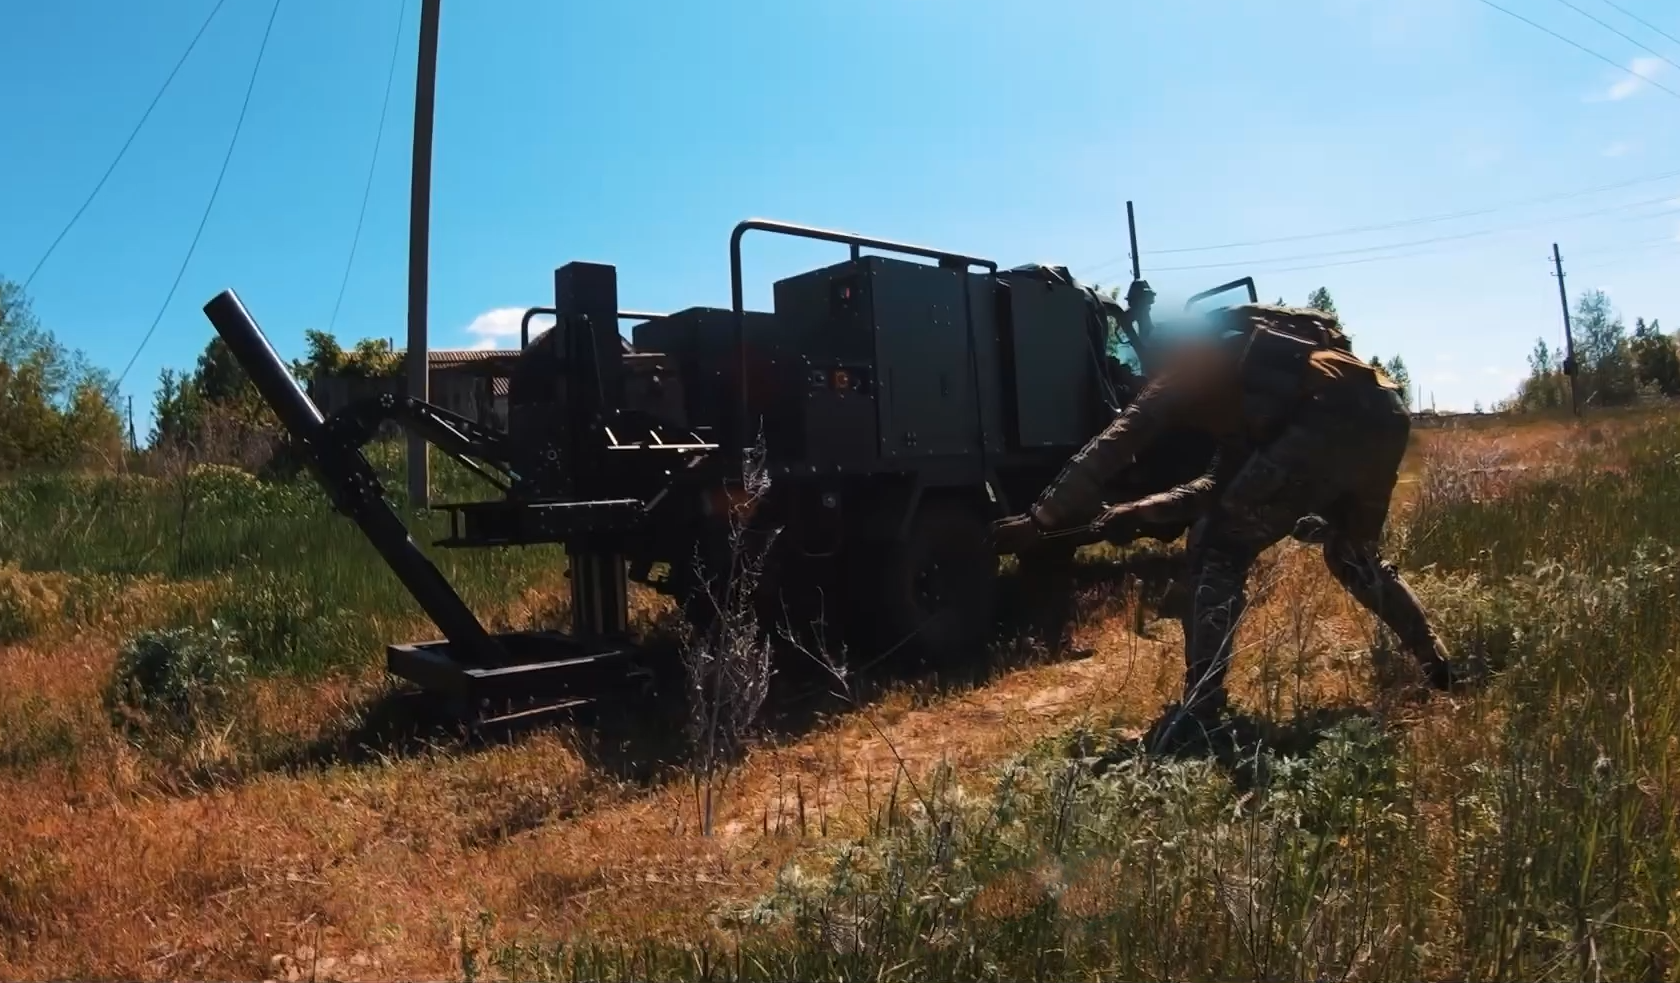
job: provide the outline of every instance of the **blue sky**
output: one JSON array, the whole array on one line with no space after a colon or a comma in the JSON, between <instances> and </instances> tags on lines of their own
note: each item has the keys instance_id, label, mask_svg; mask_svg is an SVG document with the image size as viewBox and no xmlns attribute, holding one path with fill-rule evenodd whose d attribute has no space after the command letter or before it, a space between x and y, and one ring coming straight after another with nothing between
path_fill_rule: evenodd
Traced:
<instances>
[{"instance_id":1,"label":"blue sky","mask_svg":"<svg viewBox=\"0 0 1680 983\"><path fill-rule=\"evenodd\" d=\"M1448 410L1508 394L1536 337L1562 337L1549 245L1561 243L1571 292L1600 286L1622 311L1680 328L1680 99L1475 0L1208 0L1006 3L996 0L733 0L704 4L626 0L443 0L435 153L430 315L434 348L515 342L518 309L550 302L552 269L573 258L618 264L623 306L659 310L728 302L727 234L738 219L761 215L988 255L1004 264L1051 261L1106 284L1126 279L1125 200L1136 201L1146 275L1168 305L1203 287L1252 272L1266 300L1331 288L1361 354L1404 355L1425 398ZM284 356L301 355L303 331L330 324L368 172L401 7L400 53L367 216L334 332L342 339L404 336L409 148L418 0L282 0L229 171L179 290L123 383L144 429L160 368L189 366L213 333L199 309L220 288L237 288ZM113 175L29 287L44 324L115 373L130 361L170 288L217 176L271 7L269 0L228 0ZM0 0L0 90L12 94L0 140L0 183L7 191L0 274L21 282L102 174L215 0ZM1680 71L1557 0L1500 0L1500 4L1680 93ZM773 278L840 257L837 248L748 239L748 302L766 307ZM1599 0L1569 2L1679 63L1676 45ZM1616 0L1620 7L1680 38L1680 10L1661 0ZM1347 235L1315 234L1465 212L1483 213Z\"/></svg>"}]
</instances>

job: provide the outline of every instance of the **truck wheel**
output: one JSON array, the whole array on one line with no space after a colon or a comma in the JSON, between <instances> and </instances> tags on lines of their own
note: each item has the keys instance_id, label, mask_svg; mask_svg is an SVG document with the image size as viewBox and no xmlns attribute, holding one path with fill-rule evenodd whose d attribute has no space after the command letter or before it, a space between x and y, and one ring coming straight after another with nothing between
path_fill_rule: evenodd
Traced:
<instances>
[{"instance_id":1,"label":"truck wheel","mask_svg":"<svg viewBox=\"0 0 1680 983\"><path fill-rule=\"evenodd\" d=\"M966 503L933 501L922 504L906 538L888 547L875 595L881 598L881 636L885 647L899 646L892 660L936 665L954 659L978 659L994 628L999 560L989 538L989 526L977 508Z\"/></svg>"}]
</instances>

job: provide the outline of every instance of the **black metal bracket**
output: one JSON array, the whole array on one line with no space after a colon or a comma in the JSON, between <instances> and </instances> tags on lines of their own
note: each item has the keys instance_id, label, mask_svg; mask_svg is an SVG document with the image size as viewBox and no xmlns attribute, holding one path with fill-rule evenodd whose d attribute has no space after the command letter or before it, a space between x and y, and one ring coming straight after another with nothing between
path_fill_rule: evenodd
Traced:
<instances>
[{"instance_id":1,"label":"black metal bracket","mask_svg":"<svg viewBox=\"0 0 1680 983\"><path fill-rule=\"evenodd\" d=\"M511 491L511 482L518 480L514 449L505 434L483 426L466 417L413 397L383 394L356 401L336 412L325 421L326 434L348 448L359 449L372 439L383 422L394 422L422 438L505 494ZM477 462L482 461L497 471L499 478Z\"/></svg>"},{"instance_id":2,"label":"black metal bracket","mask_svg":"<svg viewBox=\"0 0 1680 983\"><path fill-rule=\"evenodd\" d=\"M539 315L558 316L557 309L550 307L533 307L527 309L522 316L521 325L521 349L529 347L530 334L529 329L532 318ZM637 311L619 311L617 314L618 320L648 321L661 319L669 315L657 313ZM626 340L624 349L629 350L629 344Z\"/></svg>"},{"instance_id":3,"label":"black metal bracket","mask_svg":"<svg viewBox=\"0 0 1680 983\"><path fill-rule=\"evenodd\" d=\"M1246 276L1197 293L1185 302L1185 310L1189 311L1196 302L1227 291L1239 286L1246 287L1250 303L1258 303L1258 294L1256 285L1252 276Z\"/></svg>"}]
</instances>

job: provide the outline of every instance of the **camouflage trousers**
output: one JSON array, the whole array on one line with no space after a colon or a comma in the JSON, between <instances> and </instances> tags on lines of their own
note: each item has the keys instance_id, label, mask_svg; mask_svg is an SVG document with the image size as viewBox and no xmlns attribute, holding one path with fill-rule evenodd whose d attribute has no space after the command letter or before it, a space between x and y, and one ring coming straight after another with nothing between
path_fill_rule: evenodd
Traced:
<instances>
[{"instance_id":1,"label":"camouflage trousers","mask_svg":"<svg viewBox=\"0 0 1680 983\"><path fill-rule=\"evenodd\" d=\"M1380 390L1365 400L1311 406L1274 440L1256 449L1228 480L1189 534L1191 606L1185 622L1186 652L1184 706L1196 714L1218 714L1226 704L1224 687L1235 632L1246 606L1246 582L1253 563L1265 549L1294 533L1302 519L1316 515L1324 521L1322 544L1324 560L1341 586L1392 630L1434 682L1448 670L1446 654L1421 605L1394 566L1382 558L1379 545L1410 432L1410 417L1400 399Z\"/></svg>"}]
</instances>

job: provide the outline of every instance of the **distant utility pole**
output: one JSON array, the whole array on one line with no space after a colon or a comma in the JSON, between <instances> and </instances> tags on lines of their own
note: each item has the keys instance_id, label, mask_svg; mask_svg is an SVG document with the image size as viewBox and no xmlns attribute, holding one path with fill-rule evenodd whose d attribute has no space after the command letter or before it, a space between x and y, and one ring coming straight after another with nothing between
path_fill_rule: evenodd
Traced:
<instances>
[{"instance_id":1,"label":"distant utility pole","mask_svg":"<svg viewBox=\"0 0 1680 983\"><path fill-rule=\"evenodd\" d=\"M1559 246L1554 242L1553 249L1555 273L1558 283L1563 319L1566 346L1564 368L1565 374L1569 377L1572 411L1574 415L1579 416L1579 408L1576 380L1577 376L1569 308Z\"/></svg>"},{"instance_id":2,"label":"distant utility pole","mask_svg":"<svg viewBox=\"0 0 1680 983\"><path fill-rule=\"evenodd\" d=\"M408 310L408 393L413 399L429 400L428 289L429 248L429 215L438 28L440 16L440 0L421 0L412 154ZM429 446L421 436L411 431L408 436L408 489L411 506L422 508L429 506Z\"/></svg>"},{"instance_id":3,"label":"distant utility pole","mask_svg":"<svg viewBox=\"0 0 1680 983\"><path fill-rule=\"evenodd\" d=\"M1133 276L1133 281L1142 280L1141 273L1140 256L1138 250L1133 202L1128 200L1126 204L1127 211L1129 242Z\"/></svg>"}]
</instances>

